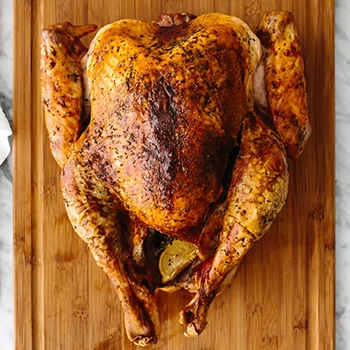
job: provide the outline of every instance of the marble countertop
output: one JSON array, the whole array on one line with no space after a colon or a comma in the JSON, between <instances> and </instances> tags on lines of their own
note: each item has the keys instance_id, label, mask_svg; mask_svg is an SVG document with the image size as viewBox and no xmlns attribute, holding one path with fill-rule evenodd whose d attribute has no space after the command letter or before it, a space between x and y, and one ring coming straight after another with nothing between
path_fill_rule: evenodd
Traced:
<instances>
[{"instance_id":1,"label":"marble countertop","mask_svg":"<svg viewBox=\"0 0 350 350\"><path fill-rule=\"evenodd\" d=\"M12 249L12 172L11 155L0 167L0 330L1 348L5 350L13 349L13 289L12 262L13 258ZM11 124L12 122L12 0L0 0L1 7L0 8L0 104Z\"/></svg>"},{"instance_id":2,"label":"marble countertop","mask_svg":"<svg viewBox=\"0 0 350 350\"><path fill-rule=\"evenodd\" d=\"M350 214L350 119L350 0L336 0L336 50L335 54L336 60L336 177L336 307L336 333L337 349L342 350L350 349ZM13 290L12 263L13 257L12 248L12 165L11 156L0 167L0 330L1 348L7 350L13 348ZM11 124L12 121L12 109L11 105L12 95L12 0L0 0L0 104Z\"/></svg>"},{"instance_id":3,"label":"marble countertop","mask_svg":"<svg viewBox=\"0 0 350 350\"><path fill-rule=\"evenodd\" d=\"M336 7L335 30L336 34L335 43L336 75L336 342L338 350L345 350L350 349L350 306L349 302L350 298L350 179L349 175L350 171L350 98L350 2L347 0L336 0Z\"/></svg>"}]
</instances>

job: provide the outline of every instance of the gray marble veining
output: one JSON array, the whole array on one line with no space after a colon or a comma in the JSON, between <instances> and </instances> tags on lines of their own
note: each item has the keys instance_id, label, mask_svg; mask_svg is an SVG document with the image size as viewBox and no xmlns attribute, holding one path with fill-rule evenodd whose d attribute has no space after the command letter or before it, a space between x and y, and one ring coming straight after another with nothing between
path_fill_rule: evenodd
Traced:
<instances>
[{"instance_id":1,"label":"gray marble veining","mask_svg":"<svg viewBox=\"0 0 350 350\"><path fill-rule=\"evenodd\" d=\"M350 350L350 201L350 69L350 0L336 0L336 139L336 175L337 181L336 188L337 192L336 197L336 280L336 337L338 350ZM12 165L11 156L0 168L0 330L1 350L13 349L13 305L12 248L12 187L11 183L12 175ZM11 123L12 120L12 0L0 0L0 104Z\"/></svg>"},{"instance_id":2,"label":"gray marble veining","mask_svg":"<svg viewBox=\"0 0 350 350\"><path fill-rule=\"evenodd\" d=\"M5 350L13 349L13 288L12 263L13 259L12 248L12 186L11 182L12 176L12 165L11 156L0 166L0 336L1 348ZM0 0L0 99L0 104L11 125L12 119L12 21L12 0Z\"/></svg>"},{"instance_id":3,"label":"gray marble veining","mask_svg":"<svg viewBox=\"0 0 350 350\"><path fill-rule=\"evenodd\" d=\"M336 3L336 38L335 42L336 46L335 50L336 66L336 177L337 181L336 186L336 338L338 350L346 350L350 349L350 306L349 302L350 298L350 175L350 119L350 2L347 0L338 0Z\"/></svg>"}]
</instances>

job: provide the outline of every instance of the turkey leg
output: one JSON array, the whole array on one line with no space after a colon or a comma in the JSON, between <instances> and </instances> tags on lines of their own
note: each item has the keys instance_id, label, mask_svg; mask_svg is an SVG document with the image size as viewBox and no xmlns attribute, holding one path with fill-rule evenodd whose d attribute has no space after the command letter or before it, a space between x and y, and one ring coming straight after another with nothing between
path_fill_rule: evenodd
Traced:
<instances>
[{"instance_id":1,"label":"turkey leg","mask_svg":"<svg viewBox=\"0 0 350 350\"><path fill-rule=\"evenodd\" d=\"M76 153L67 163L63 170L62 179L62 192L69 218L76 232L88 245L97 263L110 278L116 290L124 310L126 331L129 339L137 345L142 346L156 342L159 331L159 324L158 311L154 294L149 291L147 287L132 274L127 273L123 257L128 258L124 251L122 229L118 215L121 209L117 199L113 199L94 172L83 172L89 165L89 155L78 147L72 151Z\"/></svg>"},{"instance_id":2,"label":"turkey leg","mask_svg":"<svg viewBox=\"0 0 350 350\"><path fill-rule=\"evenodd\" d=\"M233 174L226 202L226 209L224 215L223 226L219 235L219 244L214 254L198 266L194 273L195 284L198 289L195 296L180 314L180 323L186 327L185 335L192 336L200 334L206 327L208 309L215 296L221 291L221 287L226 284L224 279L231 279L232 275L242 259L251 247L270 227L272 223L286 202L288 186L288 166L285 149L275 132L269 128L255 115L251 114L245 117L242 134L242 141L239 154L234 165Z\"/></svg>"}]
</instances>

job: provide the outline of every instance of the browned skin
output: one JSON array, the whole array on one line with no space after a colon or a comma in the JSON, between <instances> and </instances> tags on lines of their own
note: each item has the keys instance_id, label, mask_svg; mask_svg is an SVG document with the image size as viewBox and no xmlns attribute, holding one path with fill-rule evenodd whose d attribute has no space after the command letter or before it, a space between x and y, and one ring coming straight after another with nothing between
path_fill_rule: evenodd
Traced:
<instances>
[{"instance_id":1,"label":"browned skin","mask_svg":"<svg viewBox=\"0 0 350 350\"><path fill-rule=\"evenodd\" d=\"M111 195L95 173L86 171L91 165L89 150L82 147L75 150L65 166L62 175L62 192L69 218L74 228L79 235L88 245L98 265L102 267L113 283L120 299L124 311L127 334L130 340L140 345L145 345L156 342L160 327L155 297L135 275L132 271L125 271L128 267L124 260L131 261L127 254L126 247L120 222L120 208L119 201ZM128 235L133 236L132 232Z\"/></svg>"},{"instance_id":2,"label":"browned skin","mask_svg":"<svg viewBox=\"0 0 350 350\"><path fill-rule=\"evenodd\" d=\"M87 50L80 41L80 37L96 29L94 25L77 27L66 24L52 26L42 32L42 57L41 72L43 92L42 96L46 111L45 116L50 139L52 152L58 164L64 168L62 175L62 182L66 185L61 189L72 225L80 236L89 246L97 262L104 270L110 278L116 289L124 310L128 336L130 340L138 344L143 345L156 342L159 331L159 320L155 297L135 275L132 271L125 272L126 265L124 261L125 247L122 243L122 233L118 213L121 207L117 198L111 200L112 196L94 173L83 170L91 167L91 155L82 147L70 157L72 147L80 136L83 117L83 87L81 75L82 66L80 62ZM145 236L143 226L134 224L130 234L135 240L134 258L138 259L137 263L142 264L143 247L135 248L139 240Z\"/></svg>"},{"instance_id":3,"label":"browned skin","mask_svg":"<svg viewBox=\"0 0 350 350\"><path fill-rule=\"evenodd\" d=\"M225 203L218 203L214 206L213 206L209 212L205 222L205 226L204 226L198 241L198 245L199 255L202 260L204 260L210 256L214 251L218 242L217 243L218 234L222 228L223 223L223 219L226 208Z\"/></svg>"},{"instance_id":4,"label":"browned skin","mask_svg":"<svg viewBox=\"0 0 350 350\"><path fill-rule=\"evenodd\" d=\"M239 155L234 166L232 179L225 205L226 207L223 222L223 227L220 232L218 247L214 255L199 265L192 276L197 286L197 292L195 296L181 313L179 322L187 328L186 335L191 336L200 334L204 329L207 323L206 318L208 309L215 296L220 290L220 286L233 269L237 267L243 257L255 242L268 230L285 203L288 191L288 164L284 147L277 134L265 125L258 117L252 115L245 118L242 134L242 141Z\"/></svg>"},{"instance_id":5,"label":"browned skin","mask_svg":"<svg viewBox=\"0 0 350 350\"><path fill-rule=\"evenodd\" d=\"M277 12L266 12L263 16L257 29L257 34L262 43L262 45L268 49L267 53L265 71L267 96L269 108L274 125L286 148L288 156L292 158L298 158L302 152L307 141L311 133L311 128L308 117L306 89L306 83L304 73L304 64L297 30L293 15L289 12L279 11Z\"/></svg>"},{"instance_id":6,"label":"browned skin","mask_svg":"<svg viewBox=\"0 0 350 350\"><path fill-rule=\"evenodd\" d=\"M288 169L283 141L293 158L293 140L288 142L288 135L296 135L297 126L278 128L289 118L273 119L280 137L253 114L252 79L261 54L260 41L243 22L233 17L217 14L204 15L197 18L188 14L162 15L159 24L131 20L119 21L100 29L90 46L87 59L83 57L86 51L79 38L93 30L95 26L56 25L44 30L42 36L42 92L47 126L53 155L62 169L62 191L68 215L76 232L89 246L94 257L113 282L124 310L126 331L129 339L137 345L145 346L157 341L160 326L154 291L158 289L175 290L183 287L196 295L180 316L188 336L200 334L205 327L207 310L214 297L231 281L239 263L252 244L267 231L286 200L288 184ZM186 271L167 285L161 285L153 256L147 255L144 245L150 235L149 228L195 243L199 247L200 255ZM232 171L228 164L229 155L237 145L241 148ZM298 92L294 102L298 111L305 110L306 97ZM83 121L86 116L85 99L91 101L91 120L85 131ZM271 111L275 98L272 82L266 77L266 87L271 94L269 101ZM302 64L301 55L297 65L292 54L283 64L293 67ZM272 64L280 68L280 62L273 59L269 50L266 70ZM227 199L223 193L224 173L229 174ZM286 88L281 92L292 98L294 93ZM308 118L299 113L298 126ZM241 144L238 138L244 118ZM279 36L275 41L284 46ZM303 149L298 142L297 153ZM284 44L292 45L287 37ZM290 107L283 110L288 115Z\"/></svg>"},{"instance_id":7,"label":"browned skin","mask_svg":"<svg viewBox=\"0 0 350 350\"><path fill-rule=\"evenodd\" d=\"M210 205L218 199L222 190L221 182L230 150L235 145L242 118L253 106L251 95L253 73L260 57L260 43L245 24L239 20L225 15L212 14L200 17L189 22L176 25L179 20L186 22L192 17L170 16L174 24L168 27L132 20L120 21L105 27L99 32L90 46L86 68L91 104L91 122L77 142L81 130L82 100L86 94L80 75L69 81L68 74L82 72L81 58L85 49L74 34L75 27L58 25L43 31L42 44L42 84L48 130L55 158L62 167L62 191L69 217L76 231L89 245L95 258L113 281L124 308L126 329L130 340L139 346L157 341L159 322L153 294L134 270L133 265L143 266L145 260L143 246L148 226L196 243ZM118 214L126 208L130 214L130 232L125 234ZM62 128L66 132L57 140L51 136ZM52 77L51 66L63 68ZM73 98L67 109L62 110L61 105Z\"/></svg>"},{"instance_id":8,"label":"browned skin","mask_svg":"<svg viewBox=\"0 0 350 350\"><path fill-rule=\"evenodd\" d=\"M117 22L102 29L97 35L90 47L87 69L90 84L91 108L90 138L85 142L99 142L89 147L93 149L98 175L118 196L126 208L145 224L158 230L195 243L198 239L203 220L211 203L217 201L222 189L221 183L229 152L236 143L236 136L240 128L242 117L252 106L250 99L251 73L260 55L258 42L248 41L251 34L228 16L214 14L198 17L184 26L160 27L156 24L130 20Z\"/></svg>"},{"instance_id":9,"label":"browned skin","mask_svg":"<svg viewBox=\"0 0 350 350\"><path fill-rule=\"evenodd\" d=\"M45 108L45 119L50 141L51 150L54 157L61 168L66 162L72 146L77 140L81 132L81 116L83 112L83 105L82 100L83 96L82 71L80 61L87 52L87 48L80 42L80 38L97 29L96 25L82 26L73 26L67 22L62 25L53 25L42 31L41 42L41 62L42 98Z\"/></svg>"}]
</instances>

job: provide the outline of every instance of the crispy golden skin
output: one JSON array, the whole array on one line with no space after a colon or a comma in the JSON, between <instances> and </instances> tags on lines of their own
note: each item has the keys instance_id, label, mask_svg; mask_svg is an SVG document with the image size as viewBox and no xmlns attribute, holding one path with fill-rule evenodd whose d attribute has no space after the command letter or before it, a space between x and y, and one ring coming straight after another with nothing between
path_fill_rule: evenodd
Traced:
<instances>
[{"instance_id":1,"label":"crispy golden skin","mask_svg":"<svg viewBox=\"0 0 350 350\"><path fill-rule=\"evenodd\" d=\"M101 29L90 46L87 68L91 99L90 140L99 140L93 147L100 166L99 175L107 185L114 188L126 208L147 225L161 231L192 242L197 241L201 226L210 204L216 201L222 190L221 180L224 173L228 155L236 140L243 115L254 107L251 98L252 74L260 57L260 45L257 39L244 23L230 16L212 14L201 16L193 20L186 26L160 27L156 24L132 20L116 22Z\"/></svg>"},{"instance_id":2,"label":"crispy golden skin","mask_svg":"<svg viewBox=\"0 0 350 350\"><path fill-rule=\"evenodd\" d=\"M257 29L257 34L263 45L267 50L265 69L267 97L270 111L273 122L277 132L283 141L287 151L288 156L292 158L298 158L302 152L307 141L311 133L311 128L308 117L306 89L306 83L304 73L304 64L299 39L293 14L289 12L278 11L276 12L266 12L263 16Z\"/></svg>"},{"instance_id":3,"label":"crispy golden skin","mask_svg":"<svg viewBox=\"0 0 350 350\"><path fill-rule=\"evenodd\" d=\"M286 201L288 185L288 168L285 147L289 156L296 158L302 150L310 132L307 114L303 63L294 23L289 13L265 14L260 24L258 33L268 49L266 64L266 87L275 132L253 113L253 76L261 56L260 41L244 22L236 18L219 14L208 14L197 18L188 14L162 15L158 24L131 20L119 21L104 27L97 33L88 51L79 39L94 30L95 26L54 25L42 31L41 72L43 100L52 153L62 170L62 192L69 218L76 232L89 246L95 259L113 282L124 311L127 336L137 345L143 346L157 342L160 328L155 294L156 289L172 291L183 287L196 295L183 311L180 320L189 336L200 334L206 326L207 311L213 299L232 279L240 261L253 244L267 231ZM174 281L162 286L154 257L150 255L144 244L154 230L195 243L200 249L200 257ZM86 107L86 98L91 101L91 120L85 131ZM239 145L239 155L229 168L228 158ZM293 54L281 56L280 46L288 47ZM226 180L228 191L227 199L223 190ZM286 76L283 64L292 76ZM294 102L282 105L281 100ZM264 85L260 84L260 90L264 93Z\"/></svg>"},{"instance_id":4,"label":"crispy golden skin","mask_svg":"<svg viewBox=\"0 0 350 350\"><path fill-rule=\"evenodd\" d=\"M80 38L97 29L96 25L84 26L73 26L67 22L62 25L53 25L42 31L41 42L41 75L42 97L45 108L45 119L50 141L50 145L52 153L59 166L63 167L67 160L71 147L77 140L81 132L81 116L83 112L83 104L82 100L83 96L82 71L80 61L87 52L87 48L81 43Z\"/></svg>"},{"instance_id":5,"label":"crispy golden skin","mask_svg":"<svg viewBox=\"0 0 350 350\"><path fill-rule=\"evenodd\" d=\"M243 116L254 108L251 94L253 73L261 55L261 47L257 38L245 23L233 17L211 13L198 18L178 16L163 17L160 24L129 20L116 22L101 29L91 44L88 54L86 68L88 87L84 86L82 57L86 50L79 40L80 33L92 31L93 26L75 27L68 24L54 26L42 32L42 62L41 66L43 101L46 106L46 121L54 157L62 168L62 191L69 217L76 231L88 244L97 262L105 271L114 283L125 313L126 327L129 339L139 345L156 342L159 328L158 314L152 290L146 287L133 268L133 264L141 267L146 263L142 245L147 233L145 225L192 242L197 242L209 206L218 199L222 190L221 182L230 150L236 143ZM88 90L91 102L91 120L85 132L80 136L82 129L83 98ZM130 232L125 233L118 213L126 209L130 213ZM164 27L164 22L174 21L170 26Z\"/></svg>"},{"instance_id":6,"label":"crispy golden skin","mask_svg":"<svg viewBox=\"0 0 350 350\"><path fill-rule=\"evenodd\" d=\"M75 230L88 245L97 263L110 278L116 290L122 305L124 312L126 330L129 340L141 346L156 342L160 328L158 312L155 296L131 270L125 260L131 263L132 259L128 254L123 238L123 228L120 222L120 208L119 201L111 195L95 173L86 171L90 166L90 155L87 150L77 147L64 168L62 175L62 193L70 220ZM125 233L124 235L134 236L133 232Z\"/></svg>"},{"instance_id":7,"label":"crispy golden skin","mask_svg":"<svg viewBox=\"0 0 350 350\"><path fill-rule=\"evenodd\" d=\"M195 269L192 278L196 287L191 286L192 291L197 290L195 296L181 313L179 322L186 327L186 336L192 336L200 334L204 329L207 323L206 318L209 306L225 280L238 265L251 246L267 232L274 220L285 204L287 198L289 173L285 149L277 134L269 128L256 115L250 115L244 119L240 152L235 164L231 183L225 205L223 224L219 237L219 245L214 254Z\"/></svg>"}]
</instances>

